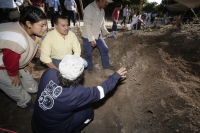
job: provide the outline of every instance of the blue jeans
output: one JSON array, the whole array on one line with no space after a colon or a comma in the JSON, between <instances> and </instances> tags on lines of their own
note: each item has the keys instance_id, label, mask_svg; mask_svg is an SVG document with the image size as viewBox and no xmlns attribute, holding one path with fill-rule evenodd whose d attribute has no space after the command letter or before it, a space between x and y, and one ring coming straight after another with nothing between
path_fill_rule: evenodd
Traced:
<instances>
[{"instance_id":1,"label":"blue jeans","mask_svg":"<svg viewBox=\"0 0 200 133\"><path fill-rule=\"evenodd\" d=\"M53 64L57 67L59 67L59 63L62 61L57 59L52 58L52 60ZM88 65L87 61L86 60L82 58L84 62L84 67L85 69Z\"/></svg>"},{"instance_id":2,"label":"blue jeans","mask_svg":"<svg viewBox=\"0 0 200 133\"><path fill-rule=\"evenodd\" d=\"M73 10L67 10L68 14L68 24L70 27L70 23L71 19L74 25L75 27L75 22L76 24L75 19L75 15L74 17L75 14Z\"/></svg>"},{"instance_id":3,"label":"blue jeans","mask_svg":"<svg viewBox=\"0 0 200 133\"><path fill-rule=\"evenodd\" d=\"M117 31L117 21L113 21L112 30L113 31Z\"/></svg>"},{"instance_id":4,"label":"blue jeans","mask_svg":"<svg viewBox=\"0 0 200 133\"><path fill-rule=\"evenodd\" d=\"M108 48L105 42L100 35L99 37L96 41L96 45L100 52L102 63L103 68L106 68L110 66L108 52ZM92 52L94 48L91 44L87 38L83 38L84 45L84 49L86 57L86 60L88 64L88 68L91 69L92 69L93 65L92 58Z\"/></svg>"}]
</instances>

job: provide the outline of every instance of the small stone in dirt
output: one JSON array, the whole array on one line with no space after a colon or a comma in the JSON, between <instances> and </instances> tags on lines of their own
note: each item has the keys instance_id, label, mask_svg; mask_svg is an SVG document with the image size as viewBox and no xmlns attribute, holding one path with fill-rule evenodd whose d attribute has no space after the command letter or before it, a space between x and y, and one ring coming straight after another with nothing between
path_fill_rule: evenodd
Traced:
<instances>
[{"instance_id":1,"label":"small stone in dirt","mask_svg":"<svg viewBox=\"0 0 200 133\"><path fill-rule=\"evenodd\" d=\"M187 88L185 88L183 89L184 93L187 93L188 92Z\"/></svg>"},{"instance_id":2,"label":"small stone in dirt","mask_svg":"<svg viewBox=\"0 0 200 133\"><path fill-rule=\"evenodd\" d=\"M161 102L161 106L164 108L166 108L166 104L164 100L159 101Z\"/></svg>"}]
</instances>

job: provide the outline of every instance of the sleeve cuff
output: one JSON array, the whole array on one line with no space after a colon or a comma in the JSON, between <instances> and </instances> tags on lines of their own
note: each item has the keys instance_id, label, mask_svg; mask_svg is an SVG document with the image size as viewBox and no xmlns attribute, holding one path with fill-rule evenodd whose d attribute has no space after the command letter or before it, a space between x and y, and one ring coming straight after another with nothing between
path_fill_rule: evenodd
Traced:
<instances>
[{"instance_id":1,"label":"sleeve cuff","mask_svg":"<svg viewBox=\"0 0 200 133\"><path fill-rule=\"evenodd\" d=\"M8 72L6 73L10 76L15 76L19 74L17 70L16 72L11 72L13 73Z\"/></svg>"}]
</instances>

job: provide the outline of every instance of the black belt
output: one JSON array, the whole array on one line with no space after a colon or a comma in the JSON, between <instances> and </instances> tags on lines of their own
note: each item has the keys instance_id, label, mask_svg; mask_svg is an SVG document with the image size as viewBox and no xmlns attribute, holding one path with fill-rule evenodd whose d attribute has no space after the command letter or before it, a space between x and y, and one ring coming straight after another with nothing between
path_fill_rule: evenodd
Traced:
<instances>
[{"instance_id":1,"label":"black belt","mask_svg":"<svg viewBox=\"0 0 200 133\"><path fill-rule=\"evenodd\" d=\"M0 8L0 11L7 12L12 11L16 11L18 9L16 8Z\"/></svg>"}]
</instances>

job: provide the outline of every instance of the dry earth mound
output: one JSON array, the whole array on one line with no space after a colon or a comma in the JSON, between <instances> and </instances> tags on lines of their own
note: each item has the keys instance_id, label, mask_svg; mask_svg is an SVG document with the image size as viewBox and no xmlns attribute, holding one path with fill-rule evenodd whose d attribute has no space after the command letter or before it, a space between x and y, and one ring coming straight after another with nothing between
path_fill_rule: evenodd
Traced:
<instances>
[{"instance_id":1,"label":"dry earth mound","mask_svg":"<svg viewBox=\"0 0 200 133\"><path fill-rule=\"evenodd\" d=\"M126 81L120 85L105 99L98 103L97 109L95 111L95 116L94 120L85 130L86 133L96 132L97 133L149 133L153 132L158 133L171 133L175 132L190 133L200 133L200 86L200 61L199 63L200 51L199 46L200 36L196 27L191 30L189 29L179 31L172 29L164 33L157 31L145 33L141 31L131 35L125 34L115 39L106 39L109 49L111 62L117 66L125 66L128 71ZM100 55L96 49L93 54L96 56L93 59L96 65L96 70L92 75L86 74L85 86L91 86L95 83L96 85L102 82L112 72L103 70L99 67L101 64Z\"/></svg>"},{"instance_id":2,"label":"dry earth mound","mask_svg":"<svg viewBox=\"0 0 200 133\"><path fill-rule=\"evenodd\" d=\"M172 29L162 33L158 30L151 32L147 32L139 31L131 35L120 32L117 39L107 39L105 40L109 48L110 62L118 68L122 66L126 67L128 71L126 80L122 82L104 99L94 104L95 112L95 119L84 129L83 133L168 133L200 133L200 73L200 50L199 46L200 38L199 27L193 28L179 31ZM31 133L30 119L32 114L17 107L15 103L10 100L3 92L0 92L1 101L0 102L0 127L5 128L22 133ZM101 84L114 71L102 69L100 54L96 48L93 52L94 70L92 74L90 74L85 70L85 86L91 86ZM44 67L37 67L34 72L34 77L39 81L41 75L46 68ZM35 101L36 94L32 95L32 96Z\"/></svg>"}]
</instances>

